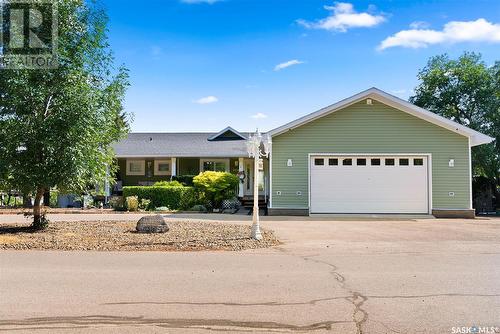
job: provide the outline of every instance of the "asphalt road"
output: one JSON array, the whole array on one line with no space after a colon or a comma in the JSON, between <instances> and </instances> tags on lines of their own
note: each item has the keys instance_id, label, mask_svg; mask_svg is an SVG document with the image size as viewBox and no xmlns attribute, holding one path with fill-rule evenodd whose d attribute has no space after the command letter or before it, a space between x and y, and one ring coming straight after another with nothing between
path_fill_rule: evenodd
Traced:
<instances>
[{"instance_id":1,"label":"asphalt road","mask_svg":"<svg viewBox=\"0 0 500 334\"><path fill-rule=\"evenodd\" d=\"M235 252L162 253L158 252L94 252L0 251L0 331L47 333L96 333L205 333L209 331L249 332L412 333L454 333L462 327L500 327L500 220L344 220L333 221L329 218L278 218L264 217L262 226L275 230L285 244L272 249ZM209 216L215 219L234 220L249 225L248 216ZM96 217L80 215L51 216L55 220L82 219L95 220ZM137 219L137 216L115 215L99 219ZM23 217L0 215L0 223L17 220Z\"/></svg>"}]
</instances>

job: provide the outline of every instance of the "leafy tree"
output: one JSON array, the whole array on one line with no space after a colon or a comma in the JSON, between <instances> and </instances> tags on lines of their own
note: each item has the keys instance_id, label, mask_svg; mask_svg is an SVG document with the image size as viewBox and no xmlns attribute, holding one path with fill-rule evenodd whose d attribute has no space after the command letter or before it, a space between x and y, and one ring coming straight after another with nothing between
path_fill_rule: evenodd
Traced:
<instances>
[{"instance_id":1,"label":"leafy tree","mask_svg":"<svg viewBox=\"0 0 500 334\"><path fill-rule=\"evenodd\" d=\"M427 66L418 73L419 84L415 90L415 95L409 99L412 103L453 120L461 124L491 136L497 140L490 144L473 147L472 154L473 172L474 176L485 176L498 188L500 184L500 61L489 67L482 59L480 54L466 52L456 60L450 59L446 54L434 57L429 60Z\"/></svg>"},{"instance_id":2,"label":"leafy tree","mask_svg":"<svg viewBox=\"0 0 500 334\"><path fill-rule=\"evenodd\" d=\"M35 228L45 227L46 221L41 209L43 194L49 189L56 186L60 191L83 192L91 185L101 184L113 174L115 167L111 145L128 131L127 116L123 111L122 103L128 82L128 73L124 67L115 68L106 35L107 18L103 10L85 0L58 0L58 68L47 70L37 69L1 70L0 83L0 178L12 188L34 195L33 224Z\"/></svg>"},{"instance_id":3,"label":"leafy tree","mask_svg":"<svg viewBox=\"0 0 500 334\"><path fill-rule=\"evenodd\" d=\"M202 192L211 203L215 207L219 207L220 203L225 199L228 199L230 196L232 191L238 186L239 180L237 176L226 172L221 172L208 171L201 173L193 178L194 186Z\"/></svg>"}]
</instances>

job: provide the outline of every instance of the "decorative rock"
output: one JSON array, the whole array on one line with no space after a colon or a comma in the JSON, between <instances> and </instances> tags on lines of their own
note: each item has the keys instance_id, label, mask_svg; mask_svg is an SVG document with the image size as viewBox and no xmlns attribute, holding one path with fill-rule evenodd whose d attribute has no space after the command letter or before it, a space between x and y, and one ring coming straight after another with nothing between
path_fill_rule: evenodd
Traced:
<instances>
[{"instance_id":1,"label":"decorative rock","mask_svg":"<svg viewBox=\"0 0 500 334\"><path fill-rule=\"evenodd\" d=\"M156 215L152 216L145 216L140 219L137 223L136 227L136 231L140 233L164 233L169 231L169 227L164 219L161 215Z\"/></svg>"}]
</instances>

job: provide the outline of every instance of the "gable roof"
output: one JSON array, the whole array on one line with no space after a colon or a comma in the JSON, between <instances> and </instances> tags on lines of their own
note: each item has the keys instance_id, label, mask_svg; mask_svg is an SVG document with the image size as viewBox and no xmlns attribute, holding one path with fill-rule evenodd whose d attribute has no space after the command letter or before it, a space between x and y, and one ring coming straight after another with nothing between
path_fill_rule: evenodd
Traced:
<instances>
[{"instance_id":1,"label":"gable roof","mask_svg":"<svg viewBox=\"0 0 500 334\"><path fill-rule=\"evenodd\" d=\"M246 140L231 140L211 141L207 139L218 134L215 133L197 132L195 133L129 133L127 137L114 144L113 147L117 158L131 158L135 157L139 158L164 157L208 157L217 158L244 157L248 156L246 145ZM248 136L248 133L246 133L241 136Z\"/></svg>"},{"instance_id":2,"label":"gable roof","mask_svg":"<svg viewBox=\"0 0 500 334\"><path fill-rule=\"evenodd\" d=\"M267 132L273 137L293 129L312 121L347 107L364 99L371 98L392 107L405 112L419 118L470 138L470 145L475 146L491 142L495 139L436 114L415 105L409 102L387 93L379 89L373 87L355 95L293 121Z\"/></svg>"},{"instance_id":3,"label":"gable roof","mask_svg":"<svg viewBox=\"0 0 500 334\"><path fill-rule=\"evenodd\" d=\"M232 127L228 126L228 127L213 135L208 138L209 141L220 140L238 140L238 139L242 140L246 140L248 138L239 132L232 128Z\"/></svg>"}]
</instances>

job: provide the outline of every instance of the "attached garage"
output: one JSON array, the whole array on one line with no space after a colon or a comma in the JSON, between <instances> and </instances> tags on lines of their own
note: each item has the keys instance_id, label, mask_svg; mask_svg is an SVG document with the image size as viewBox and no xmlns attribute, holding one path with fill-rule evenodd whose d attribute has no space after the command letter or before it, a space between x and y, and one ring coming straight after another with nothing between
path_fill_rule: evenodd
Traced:
<instances>
[{"instance_id":1,"label":"attached garage","mask_svg":"<svg viewBox=\"0 0 500 334\"><path fill-rule=\"evenodd\" d=\"M270 190L269 213L273 215L300 215L338 213L355 214L431 214L438 216L473 217L471 181L471 147L491 142L493 138L449 120L375 88L372 88L286 124L269 132L272 139L272 151L270 157Z\"/></svg>"},{"instance_id":2,"label":"attached garage","mask_svg":"<svg viewBox=\"0 0 500 334\"><path fill-rule=\"evenodd\" d=\"M331 154L329 155L310 155L310 213L390 213L423 214L430 213L429 174L428 155L339 155Z\"/></svg>"}]
</instances>

